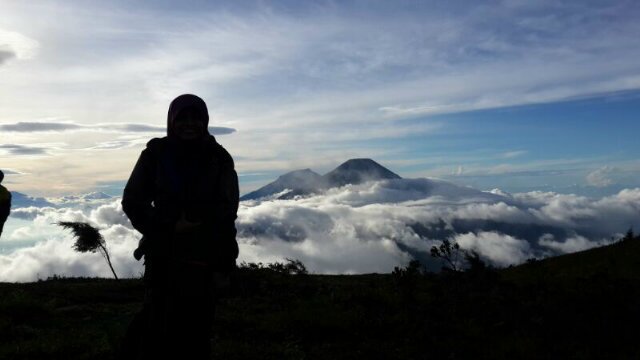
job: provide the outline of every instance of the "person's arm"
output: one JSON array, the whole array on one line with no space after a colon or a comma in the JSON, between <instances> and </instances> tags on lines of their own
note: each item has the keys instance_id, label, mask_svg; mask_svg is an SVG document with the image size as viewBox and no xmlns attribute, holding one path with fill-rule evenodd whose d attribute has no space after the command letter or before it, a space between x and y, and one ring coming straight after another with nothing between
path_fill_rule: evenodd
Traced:
<instances>
[{"instance_id":1,"label":"person's arm","mask_svg":"<svg viewBox=\"0 0 640 360\"><path fill-rule=\"evenodd\" d=\"M233 269L239 253L236 237L237 231L235 226L235 222L239 205L239 192L238 177L234 167L233 158L222 148L220 148L220 171L218 180L219 192L219 197L221 201L221 212L219 213L216 227L221 252L214 255L216 262L216 267L218 271L227 272Z\"/></svg>"},{"instance_id":2,"label":"person's arm","mask_svg":"<svg viewBox=\"0 0 640 360\"><path fill-rule=\"evenodd\" d=\"M3 187L0 190L4 194L3 197L5 198L0 201L0 218L4 221L7 219L10 213L11 203L11 193Z\"/></svg>"},{"instance_id":3,"label":"person's arm","mask_svg":"<svg viewBox=\"0 0 640 360\"><path fill-rule=\"evenodd\" d=\"M235 222L239 205L239 192L238 177L234 167L233 160L230 163L223 166L220 182L222 188L226 211L222 220L222 237L233 246L232 256L235 261L238 255L238 249L236 239L237 230L235 226Z\"/></svg>"},{"instance_id":4,"label":"person's arm","mask_svg":"<svg viewBox=\"0 0 640 360\"><path fill-rule=\"evenodd\" d=\"M149 148L143 150L137 162L125 187L122 200L123 210L128 217L134 228L144 235L148 235L153 231L155 210L152 205L153 197L153 192L155 188L154 178L155 174L155 163Z\"/></svg>"},{"instance_id":5,"label":"person's arm","mask_svg":"<svg viewBox=\"0 0 640 360\"><path fill-rule=\"evenodd\" d=\"M0 205L0 221L4 222L9 217L10 213L10 202L1 202Z\"/></svg>"}]
</instances>

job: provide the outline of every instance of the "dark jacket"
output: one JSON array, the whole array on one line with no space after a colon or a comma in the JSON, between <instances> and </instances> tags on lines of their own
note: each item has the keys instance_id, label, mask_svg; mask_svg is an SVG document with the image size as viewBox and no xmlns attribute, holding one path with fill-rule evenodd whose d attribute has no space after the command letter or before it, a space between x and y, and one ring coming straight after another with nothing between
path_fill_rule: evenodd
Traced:
<instances>
[{"instance_id":1,"label":"dark jacket","mask_svg":"<svg viewBox=\"0 0 640 360\"><path fill-rule=\"evenodd\" d=\"M238 253L235 223L239 200L238 180L232 157L211 135L206 135L196 141L182 142L173 134L173 122L181 110L190 107L197 107L206 117L206 106L202 100L192 95L188 97L183 95L172 102L168 116L168 137L155 138L148 142L147 148L143 150L125 187L122 203L123 209L133 225L145 238L145 260L158 263L187 262L210 265L214 270L226 271L234 266ZM174 235L174 226L184 213L187 220L201 224L194 232L182 235Z\"/></svg>"}]
</instances>

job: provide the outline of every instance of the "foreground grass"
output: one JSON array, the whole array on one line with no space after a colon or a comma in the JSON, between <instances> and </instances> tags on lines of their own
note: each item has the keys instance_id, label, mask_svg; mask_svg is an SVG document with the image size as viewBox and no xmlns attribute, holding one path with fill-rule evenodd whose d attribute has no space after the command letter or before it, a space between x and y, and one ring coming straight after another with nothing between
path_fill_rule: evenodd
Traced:
<instances>
[{"instance_id":1,"label":"foreground grass","mask_svg":"<svg viewBox=\"0 0 640 360\"><path fill-rule=\"evenodd\" d=\"M608 247L537 262L510 269L460 274L324 276L318 275L285 275L265 269L238 271L231 293L219 302L214 333L214 352L217 359L449 359L472 358L523 359L558 358L585 359L640 358L637 330L640 319L640 241L619 243ZM113 359L126 326L140 306L144 288L139 280L59 279L26 284L0 284L0 359Z\"/></svg>"}]
</instances>

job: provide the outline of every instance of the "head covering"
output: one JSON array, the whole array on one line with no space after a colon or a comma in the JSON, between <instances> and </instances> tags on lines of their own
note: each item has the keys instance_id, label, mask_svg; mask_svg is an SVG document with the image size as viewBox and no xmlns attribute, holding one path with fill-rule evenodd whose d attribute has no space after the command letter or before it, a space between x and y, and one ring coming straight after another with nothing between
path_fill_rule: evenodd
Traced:
<instances>
[{"instance_id":1,"label":"head covering","mask_svg":"<svg viewBox=\"0 0 640 360\"><path fill-rule=\"evenodd\" d=\"M196 110L200 115L205 124L205 131L208 135L208 127L209 119L208 110L205 102L198 96L190 94L183 94L174 99L171 103L169 107L167 119L167 134L169 138L177 138L174 127L175 121L182 110L189 108Z\"/></svg>"}]
</instances>

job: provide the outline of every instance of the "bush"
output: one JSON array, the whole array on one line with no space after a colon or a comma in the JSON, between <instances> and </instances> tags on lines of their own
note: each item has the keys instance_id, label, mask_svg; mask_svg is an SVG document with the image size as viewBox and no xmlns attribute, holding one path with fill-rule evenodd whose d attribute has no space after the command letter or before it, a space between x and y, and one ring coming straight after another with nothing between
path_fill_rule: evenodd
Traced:
<instances>
[{"instance_id":1,"label":"bush","mask_svg":"<svg viewBox=\"0 0 640 360\"><path fill-rule=\"evenodd\" d=\"M280 262L276 262L265 265L262 263L250 263L244 262L239 265L239 269L249 270L251 271L267 269L274 272L281 274L290 275L305 275L309 273L306 267L300 260L286 258L284 263Z\"/></svg>"},{"instance_id":2,"label":"bush","mask_svg":"<svg viewBox=\"0 0 640 360\"><path fill-rule=\"evenodd\" d=\"M406 267L402 268L403 267L394 267L392 274L394 278L411 277L421 275L426 273L426 270L419 260L413 259L409 263Z\"/></svg>"}]
</instances>

